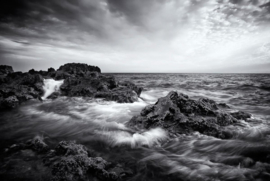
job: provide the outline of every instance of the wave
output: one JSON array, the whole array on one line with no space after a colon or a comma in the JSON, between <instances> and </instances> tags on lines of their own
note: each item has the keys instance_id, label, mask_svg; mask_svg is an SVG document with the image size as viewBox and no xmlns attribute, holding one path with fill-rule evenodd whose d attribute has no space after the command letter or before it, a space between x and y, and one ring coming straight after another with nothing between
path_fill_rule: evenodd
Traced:
<instances>
[{"instance_id":1,"label":"wave","mask_svg":"<svg viewBox=\"0 0 270 181\"><path fill-rule=\"evenodd\" d=\"M43 100L47 98L49 96L54 92L55 92L59 91L60 87L64 82L64 80L60 80L48 79L44 79L44 85L43 87L44 91L44 95L42 97Z\"/></svg>"},{"instance_id":2,"label":"wave","mask_svg":"<svg viewBox=\"0 0 270 181\"><path fill-rule=\"evenodd\" d=\"M142 133L132 133L125 131L96 131L97 134L104 136L106 142L107 142L112 146L119 146L126 145L131 147L132 148L144 146L146 146L150 147L154 145L158 145L161 141L163 141L167 139L167 132L160 128L155 128L148 131L146 131Z\"/></svg>"}]
</instances>

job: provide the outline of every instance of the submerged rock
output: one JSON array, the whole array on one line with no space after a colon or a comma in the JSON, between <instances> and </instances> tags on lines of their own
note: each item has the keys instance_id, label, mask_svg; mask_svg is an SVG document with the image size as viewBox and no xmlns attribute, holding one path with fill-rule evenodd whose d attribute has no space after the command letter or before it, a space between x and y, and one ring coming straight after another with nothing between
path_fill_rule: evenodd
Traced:
<instances>
[{"instance_id":1,"label":"submerged rock","mask_svg":"<svg viewBox=\"0 0 270 181\"><path fill-rule=\"evenodd\" d=\"M172 91L165 97L159 98L155 104L146 106L141 112L140 115L134 116L127 124L127 126L137 130L154 128L155 127L161 127L168 131L171 135L184 134L188 134L197 131L203 134L209 135L220 138L227 138L231 136L224 131L223 127L236 123L239 118L218 108L218 104L214 101L206 98L202 98L198 100L191 99L186 95L182 94Z\"/></svg>"}]
</instances>

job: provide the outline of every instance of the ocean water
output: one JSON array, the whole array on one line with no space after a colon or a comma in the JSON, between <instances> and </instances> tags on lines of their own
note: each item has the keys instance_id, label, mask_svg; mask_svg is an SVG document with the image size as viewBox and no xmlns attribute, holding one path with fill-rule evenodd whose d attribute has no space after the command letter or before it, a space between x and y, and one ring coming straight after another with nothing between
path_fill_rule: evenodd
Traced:
<instances>
[{"instance_id":1,"label":"ocean water","mask_svg":"<svg viewBox=\"0 0 270 181\"><path fill-rule=\"evenodd\" d=\"M1 112L0 119L0 150L1 156L5 148L15 143L23 142L36 136L42 136L45 142L52 146L63 140L73 140L94 150L105 159L114 162L119 162L134 170L134 175L128 180L168 180L192 181L199 180L213 181L224 180L228 181L265 180L270 180L270 74L113 74L119 81L129 80L144 88L138 102L122 104L110 101L78 97L74 98L62 97L54 100L46 99L42 102L36 101L31 101L11 111ZM137 133L125 126L126 122L139 113L146 105L155 103L159 97L165 96L172 90L183 93L194 99L205 97L212 99L219 103L225 103L231 107L228 111L241 110L252 114L252 118L247 121L243 121L231 128L234 135L232 139L224 140L196 133L169 140L165 130L157 128ZM48 86L48 92L57 88ZM56 81L52 85L59 85Z\"/></svg>"}]
</instances>

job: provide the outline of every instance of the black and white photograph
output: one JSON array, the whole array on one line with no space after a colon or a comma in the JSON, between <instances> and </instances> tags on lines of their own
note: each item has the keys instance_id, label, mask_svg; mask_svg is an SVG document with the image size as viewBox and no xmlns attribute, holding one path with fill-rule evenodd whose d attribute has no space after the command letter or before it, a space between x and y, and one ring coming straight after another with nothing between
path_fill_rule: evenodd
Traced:
<instances>
[{"instance_id":1,"label":"black and white photograph","mask_svg":"<svg viewBox=\"0 0 270 181\"><path fill-rule=\"evenodd\" d=\"M270 0L0 0L0 181L270 181Z\"/></svg>"}]
</instances>

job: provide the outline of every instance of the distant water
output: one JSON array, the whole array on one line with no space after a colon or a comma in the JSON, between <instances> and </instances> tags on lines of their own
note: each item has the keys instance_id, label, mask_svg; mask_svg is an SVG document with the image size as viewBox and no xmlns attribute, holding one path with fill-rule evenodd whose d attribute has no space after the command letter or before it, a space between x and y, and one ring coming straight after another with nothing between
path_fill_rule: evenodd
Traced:
<instances>
[{"instance_id":1,"label":"distant water","mask_svg":"<svg viewBox=\"0 0 270 181\"><path fill-rule=\"evenodd\" d=\"M37 135L42 136L46 142L52 146L62 140L74 140L95 150L107 160L124 163L129 167L136 170L136 174L129 180L168 180L180 180L187 181L204 180L208 181L219 180L233 181L260 180L270 180L270 74L112 74L119 80L130 80L144 89L138 102L121 104L110 101L104 101L100 99L80 98L82 97L72 98L62 97L55 100L35 101L29 102L17 109L0 113L0 153L9 145L27 140ZM159 97L166 96L171 89L188 95L192 98L207 97L219 103L226 103L232 108L227 111L241 110L252 113L252 119L246 122L242 121L235 127L231 127L234 138L229 140L223 140L197 133L168 141L166 132L160 128L149 130L145 132L136 133L126 127L125 123L133 116L139 114L142 108L149 104L155 103Z\"/></svg>"}]
</instances>

